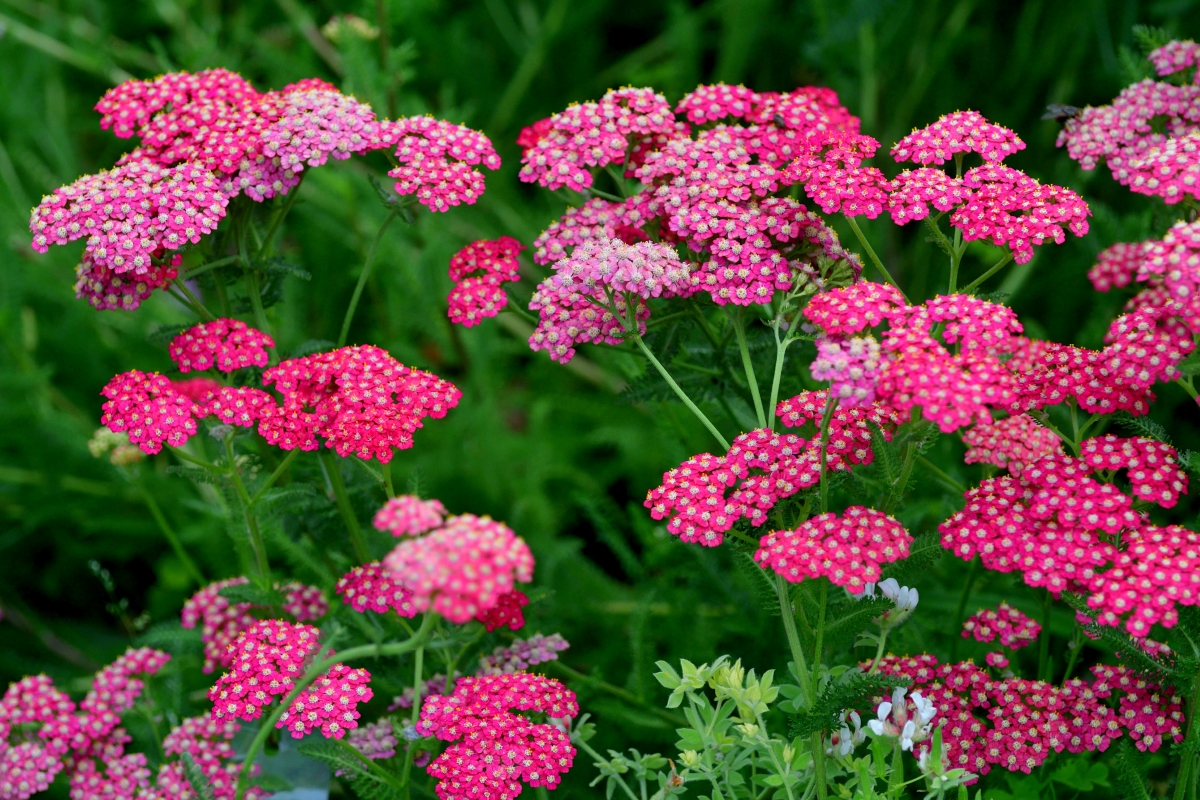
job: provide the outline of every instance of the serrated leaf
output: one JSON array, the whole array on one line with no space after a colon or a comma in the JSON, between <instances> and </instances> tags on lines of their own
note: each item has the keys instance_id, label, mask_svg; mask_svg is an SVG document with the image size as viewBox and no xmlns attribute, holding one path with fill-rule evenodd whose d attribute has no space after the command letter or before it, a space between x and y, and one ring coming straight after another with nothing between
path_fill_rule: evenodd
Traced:
<instances>
[{"instance_id":1,"label":"serrated leaf","mask_svg":"<svg viewBox=\"0 0 1200 800\"><path fill-rule=\"evenodd\" d=\"M283 597L277 592L248 583L224 587L217 593L232 604L248 603L259 606L277 606L283 604Z\"/></svg>"},{"instance_id":2,"label":"serrated leaf","mask_svg":"<svg viewBox=\"0 0 1200 800\"><path fill-rule=\"evenodd\" d=\"M947 551L942 547L940 534L936 530L915 536L908 558L888 565L882 570L884 578L894 578L903 585L913 586L916 582L914 579L933 566Z\"/></svg>"},{"instance_id":3,"label":"serrated leaf","mask_svg":"<svg viewBox=\"0 0 1200 800\"><path fill-rule=\"evenodd\" d=\"M1141 775L1142 771L1137 763L1134 749L1127 739L1121 739L1117 746L1117 752L1114 762L1113 781L1120 797L1124 800L1151 800Z\"/></svg>"},{"instance_id":4,"label":"serrated leaf","mask_svg":"<svg viewBox=\"0 0 1200 800\"><path fill-rule=\"evenodd\" d=\"M148 342L155 343L162 343L167 342L174 338L179 334L193 326L185 324L180 324L176 325L160 325L150 332L146 337Z\"/></svg>"},{"instance_id":5,"label":"serrated leaf","mask_svg":"<svg viewBox=\"0 0 1200 800\"><path fill-rule=\"evenodd\" d=\"M901 677L876 674L870 675L860 671L848 671L839 682L831 682L818 697L807 712L792 717L789 732L790 738L807 737L816 732L831 730L837 726L842 710L864 708L872 704L878 696L889 693L893 688L909 685L909 681Z\"/></svg>"},{"instance_id":6,"label":"serrated leaf","mask_svg":"<svg viewBox=\"0 0 1200 800\"><path fill-rule=\"evenodd\" d=\"M1116 422L1124 429L1134 434L1171 445L1171 439L1165 427L1147 417L1136 417L1126 411L1121 411L1116 416Z\"/></svg>"},{"instance_id":7,"label":"serrated leaf","mask_svg":"<svg viewBox=\"0 0 1200 800\"><path fill-rule=\"evenodd\" d=\"M199 467L187 465L173 465L166 467L167 474L180 476L197 483L215 484L214 485L223 483L223 476L215 474L207 469Z\"/></svg>"},{"instance_id":8,"label":"serrated leaf","mask_svg":"<svg viewBox=\"0 0 1200 800\"><path fill-rule=\"evenodd\" d=\"M276 256L259 263L255 265L262 269L269 274L277 274L283 276L293 276L307 281L311 280L311 273L292 263L281 257Z\"/></svg>"},{"instance_id":9,"label":"serrated leaf","mask_svg":"<svg viewBox=\"0 0 1200 800\"><path fill-rule=\"evenodd\" d=\"M298 749L301 754L325 764L332 770L350 783L352 790L363 800L393 800L401 796L401 791L392 779L387 778L370 768L354 755L348 753L342 743L337 740L319 740L303 742Z\"/></svg>"},{"instance_id":10,"label":"serrated leaf","mask_svg":"<svg viewBox=\"0 0 1200 800\"><path fill-rule=\"evenodd\" d=\"M827 613L827 621L824 640L829 647L837 649L840 644L852 638L872 624L873 620L878 618L887 611L895 607L893 602L882 596L873 598L867 597L857 600L850 600L835 608L831 608Z\"/></svg>"},{"instance_id":11,"label":"serrated leaf","mask_svg":"<svg viewBox=\"0 0 1200 800\"><path fill-rule=\"evenodd\" d=\"M331 349L335 346L335 342L327 340L317 339L311 339L304 342L292 350L288 357L293 358L298 358Z\"/></svg>"},{"instance_id":12,"label":"serrated leaf","mask_svg":"<svg viewBox=\"0 0 1200 800\"><path fill-rule=\"evenodd\" d=\"M180 758L186 779L201 800L214 800L214 792L207 778L200 769L194 760L191 753L184 751Z\"/></svg>"},{"instance_id":13,"label":"serrated leaf","mask_svg":"<svg viewBox=\"0 0 1200 800\"><path fill-rule=\"evenodd\" d=\"M202 644L201 631L197 629L186 629L177 621L159 623L152 626L138 636L136 642L138 646L151 647L176 652L189 646L197 647Z\"/></svg>"}]
</instances>

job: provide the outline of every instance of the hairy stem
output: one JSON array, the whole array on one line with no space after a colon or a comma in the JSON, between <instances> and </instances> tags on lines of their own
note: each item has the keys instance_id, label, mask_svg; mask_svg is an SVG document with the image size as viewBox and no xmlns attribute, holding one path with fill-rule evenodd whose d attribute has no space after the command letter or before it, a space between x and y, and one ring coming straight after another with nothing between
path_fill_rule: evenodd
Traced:
<instances>
[{"instance_id":1,"label":"hairy stem","mask_svg":"<svg viewBox=\"0 0 1200 800\"><path fill-rule=\"evenodd\" d=\"M376 252L386 230L399 213L401 206L395 206L389 212L387 216L381 224L369 246L364 259L364 263L345 315L337 342L338 347L344 346L348 337L350 326L360 299L370 274Z\"/></svg>"},{"instance_id":2,"label":"hairy stem","mask_svg":"<svg viewBox=\"0 0 1200 800\"><path fill-rule=\"evenodd\" d=\"M170 525L153 495L140 478L135 481L148 508L174 552L184 565L185 570L198 587L206 586L206 580L193 560L183 546L175 531Z\"/></svg>"},{"instance_id":3,"label":"hairy stem","mask_svg":"<svg viewBox=\"0 0 1200 800\"><path fill-rule=\"evenodd\" d=\"M737 339L745 373L753 399L759 427L767 427L767 421L758 384L748 348L741 312L737 310L731 317Z\"/></svg>"},{"instance_id":4,"label":"hairy stem","mask_svg":"<svg viewBox=\"0 0 1200 800\"><path fill-rule=\"evenodd\" d=\"M643 353L689 410L694 414L717 440L726 451L730 445L715 426L678 385L670 374L654 355L637 332L630 332L629 335L642 351Z\"/></svg>"},{"instance_id":5,"label":"hairy stem","mask_svg":"<svg viewBox=\"0 0 1200 800\"><path fill-rule=\"evenodd\" d=\"M846 215L845 218L847 222L863 247L872 263L888 282L900 291L907 301L907 298L898 284L883 264L866 238L856 220L851 216Z\"/></svg>"},{"instance_id":6,"label":"hairy stem","mask_svg":"<svg viewBox=\"0 0 1200 800\"><path fill-rule=\"evenodd\" d=\"M258 572L264 579L269 576L270 570L265 545L254 510L253 501L247 491L237 466L231 435L225 438L224 442L228 463L228 473L235 490L243 506L243 512L249 536L251 547L254 554Z\"/></svg>"},{"instance_id":7,"label":"hairy stem","mask_svg":"<svg viewBox=\"0 0 1200 800\"><path fill-rule=\"evenodd\" d=\"M364 564L370 561L370 557L362 530L355 515L335 456L332 451L323 450L320 455L321 461L333 491L335 500L348 532L354 552L360 563Z\"/></svg>"}]
</instances>

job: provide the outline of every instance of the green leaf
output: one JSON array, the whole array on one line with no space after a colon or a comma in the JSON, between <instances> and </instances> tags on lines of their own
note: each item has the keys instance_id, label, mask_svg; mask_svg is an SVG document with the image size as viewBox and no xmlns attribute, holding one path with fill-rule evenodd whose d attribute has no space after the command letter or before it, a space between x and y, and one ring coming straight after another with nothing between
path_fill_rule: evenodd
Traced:
<instances>
[{"instance_id":1,"label":"green leaf","mask_svg":"<svg viewBox=\"0 0 1200 800\"><path fill-rule=\"evenodd\" d=\"M180 759L186 779L201 800L214 800L214 793L208 780L195 762L190 752L183 752Z\"/></svg>"},{"instance_id":2,"label":"green leaf","mask_svg":"<svg viewBox=\"0 0 1200 800\"><path fill-rule=\"evenodd\" d=\"M193 326L186 324L178 324L176 325L161 325L156 327L148 334L146 338L148 342L158 344L169 342L179 334Z\"/></svg>"},{"instance_id":3,"label":"green leaf","mask_svg":"<svg viewBox=\"0 0 1200 800\"><path fill-rule=\"evenodd\" d=\"M860 671L848 671L839 682L831 682L819 696L807 712L792 717L788 735L792 737L806 737L816 732L834 729L838 724L839 715L844 709L870 706L876 698L889 692L896 687L909 685L909 681L897 676L869 675Z\"/></svg>"},{"instance_id":4,"label":"green leaf","mask_svg":"<svg viewBox=\"0 0 1200 800\"><path fill-rule=\"evenodd\" d=\"M1171 444L1171 439L1165 427L1147 417L1136 417L1126 411L1121 411L1116 416L1116 423L1133 434L1168 444ZM1196 362L1200 366L1200 358Z\"/></svg>"},{"instance_id":5,"label":"green leaf","mask_svg":"<svg viewBox=\"0 0 1200 800\"><path fill-rule=\"evenodd\" d=\"M207 469L195 466L185 465L169 465L166 470L167 474L181 476L196 483L215 484L222 484L224 481L224 476L215 473Z\"/></svg>"},{"instance_id":6,"label":"green leaf","mask_svg":"<svg viewBox=\"0 0 1200 800\"><path fill-rule=\"evenodd\" d=\"M283 604L283 597L277 592L248 583L238 585L228 586L219 590L218 594L233 604L247 603L258 606L277 606Z\"/></svg>"},{"instance_id":7,"label":"green leaf","mask_svg":"<svg viewBox=\"0 0 1200 800\"><path fill-rule=\"evenodd\" d=\"M394 800L402 795L397 779L385 773L380 775L382 768L373 769L347 750L349 745L336 740L318 739L302 743L298 749L301 754L325 764L334 771L341 773L341 777L349 782L355 793L363 800Z\"/></svg>"},{"instance_id":8,"label":"green leaf","mask_svg":"<svg viewBox=\"0 0 1200 800\"><path fill-rule=\"evenodd\" d=\"M1124 800L1150 800L1150 796L1147 790L1142 775L1144 771L1137 762L1134 749L1128 739L1121 739L1116 747L1117 755L1113 762L1114 766L1114 782L1120 796Z\"/></svg>"}]
</instances>

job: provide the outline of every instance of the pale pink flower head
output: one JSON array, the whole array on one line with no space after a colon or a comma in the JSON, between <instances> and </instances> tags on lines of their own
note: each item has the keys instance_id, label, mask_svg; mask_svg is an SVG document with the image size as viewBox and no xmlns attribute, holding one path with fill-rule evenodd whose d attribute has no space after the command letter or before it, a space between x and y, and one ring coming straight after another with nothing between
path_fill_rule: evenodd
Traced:
<instances>
[{"instance_id":1,"label":"pale pink flower head","mask_svg":"<svg viewBox=\"0 0 1200 800\"><path fill-rule=\"evenodd\" d=\"M70 778L70 800L134 800L149 789L150 771L147 766L147 757L141 753L116 756L103 762L103 770L91 759L79 762Z\"/></svg>"},{"instance_id":2,"label":"pale pink flower head","mask_svg":"<svg viewBox=\"0 0 1200 800\"><path fill-rule=\"evenodd\" d=\"M77 299L85 299L96 310L135 310L157 289L163 289L178 276L179 256L173 256L158 264L152 263L148 269L141 273L118 273L110 266L95 262L90 253L85 252L76 268L75 290Z\"/></svg>"},{"instance_id":3,"label":"pale pink flower head","mask_svg":"<svg viewBox=\"0 0 1200 800\"><path fill-rule=\"evenodd\" d=\"M214 797L220 800L233 800L237 790L237 781L241 765L236 761L232 740L241 727L234 721L219 722L207 714L201 716L185 718L163 738L164 755L178 757L187 752L208 782ZM139 795L139 800L175 800L195 791L186 778L181 760L169 760L160 765L154 786L151 790ZM249 786L243 795L252 800L262 800L266 794L260 787ZM251 774L259 772L261 767L254 766Z\"/></svg>"},{"instance_id":4,"label":"pale pink flower head","mask_svg":"<svg viewBox=\"0 0 1200 800\"><path fill-rule=\"evenodd\" d=\"M356 566L338 580L334 590L356 611L362 612L370 610L383 615L389 610L393 610L402 617L410 618L416 615L417 611L411 604L411 592L404 588L380 562L372 562L365 565Z\"/></svg>"},{"instance_id":5,"label":"pale pink flower head","mask_svg":"<svg viewBox=\"0 0 1200 800\"><path fill-rule=\"evenodd\" d=\"M1089 271L1088 277L1097 292L1107 292L1114 288L1123 288L1138 279L1142 271L1147 248L1145 243L1117 243L1099 252L1096 263Z\"/></svg>"},{"instance_id":6,"label":"pale pink flower head","mask_svg":"<svg viewBox=\"0 0 1200 800\"><path fill-rule=\"evenodd\" d=\"M999 420L975 425L963 433L963 441L968 448L964 458L964 463L984 463L1008 470L1013 476L1019 476L1023 466L1046 455L1063 453L1062 443L1056 435L1038 423L1027 414L1018 414Z\"/></svg>"},{"instance_id":7,"label":"pale pink flower head","mask_svg":"<svg viewBox=\"0 0 1200 800\"><path fill-rule=\"evenodd\" d=\"M75 710L75 705L66 694L57 689L46 675L26 677L10 685L0 701L0 796L8 800L25 800L36 793L45 791L64 766L62 758L65 754L65 747L57 746L55 742L21 733L19 726L43 725L71 715Z\"/></svg>"},{"instance_id":8,"label":"pale pink flower head","mask_svg":"<svg viewBox=\"0 0 1200 800\"><path fill-rule=\"evenodd\" d=\"M878 583L881 577L881 566L907 557L912 538L898 521L884 513L860 506L852 506L841 514L827 512L811 518L792 531L774 531L764 536L754 557L761 566L770 568L791 582L824 577L853 594L861 594L869 583Z\"/></svg>"},{"instance_id":9,"label":"pale pink flower head","mask_svg":"<svg viewBox=\"0 0 1200 800\"><path fill-rule=\"evenodd\" d=\"M744 118L748 116L758 98L758 94L742 85L732 86L722 83L712 85L701 85L683 97L675 108L675 113L685 115L689 122L699 125L727 118Z\"/></svg>"},{"instance_id":10,"label":"pale pink flower head","mask_svg":"<svg viewBox=\"0 0 1200 800\"><path fill-rule=\"evenodd\" d=\"M266 96L266 102L270 104L275 117L263 130L261 136L263 155L277 161L278 167L297 175L307 166L315 167L323 165L328 158L347 159L351 154L364 152L372 145L375 116L370 106L340 92L333 86L317 79L308 79Z\"/></svg>"},{"instance_id":11,"label":"pale pink flower head","mask_svg":"<svg viewBox=\"0 0 1200 800\"><path fill-rule=\"evenodd\" d=\"M533 666L549 661L558 660L558 653L569 649L569 643L558 633L547 636L537 633L527 639L517 639L510 645L496 647L491 654L480 657L478 675L492 675L524 671Z\"/></svg>"},{"instance_id":12,"label":"pale pink flower head","mask_svg":"<svg viewBox=\"0 0 1200 800\"><path fill-rule=\"evenodd\" d=\"M441 501L434 499L425 500L415 495L401 495L390 499L376 513L373 523L376 528L397 537L421 535L441 525L448 514Z\"/></svg>"},{"instance_id":13,"label":"pale pink flower head","mask_svg":"<svg viewBox=\"0 0 1200 800\"><path fill-rule=\"evenodd\" d=\"M395 191L401 195L415 195L418 201L434 212L444 212L459 204L474 204L485 191L484 174L475 168L482 165L490 170L500 169L501 161L489 139L481 133L465 127L426 116L409 118L381 125L383 145L395 144L395 156L400 165L388 172L389 177L396 178Z\"/></svg>"},{"instance_id":14,"label":"pale pink flower head","mask_svg":"<svg viewBox=\"0 0 1200 800\"><path fill-rule=\"evenodd\" d=\"M978 613L967 618L963 624L962 638L972 638L978 642L989 643L998 639L1003 646L1015 650L1034 644L1041 630L1040 624L1003 601L996 609L982 609Z\"/></svg>"},{"instance_id":15,"label":"pale pink flower head","mask_svg":"<svg viewBox=\"0 0 1200 800\"><path fill-rule=\"evenodd\" d=\"M218 318L212 321L199 324L182 332L172 339L168 348L169 355L182 373L216 368L224 373L253 366L264 367L269 363L266 348L274 348L274 340L268 335L251 327L238 319Z\"/></svg>"},{"instance_id":16,"label":"pale pink flower head","mask_svg":"<svg viewBox=\"0 0 1200 800\"><path fill-rule=\"evenodd\" d=\"M101 422L114 432L127 432L130 443L139 446L147 455L160 452L164 443L173 447L181 446L198 430L194 416L197 411L196 405L173 387L170 380L159 374L132 370L114 377L100 393L109 400L103 404Z\"/></svg>"},{"instance_id":17,"label":"pale pink flower head","mask_svg":"<svg viewBox=\"0 0 1200 800\"><path fill-rule=\"evenodd\" d=\"M1192 40L1173 40L1150 52L1147 57L1159 76L1167 76L1197 66L1200 62L1200 45Z\"/></svg>"},{"instance_id":18,"label":"pale pink flower head","mask_svg":"<svg viewBox=\"0 0 1200 800\"><path fill-rule=\"evenodd\" d=\"M591 240L608 239L618 239L630 245L647 238L640 228L646 221L634 205L635 197L623 203L617 203L601 198L594 198L577 207L570 207L542 233L533 242L533 259L536 263L545 265L554 263L567 256L569 250Z\"/></svg>"},{"instance_id":19,"label":"pale pink flower head","mask_svg":"<svg viewBox=\"0 0 1200 800\"><path fill-rule=\"evenodd\" d=\"M448 518L443 525L420 537L403 539L382 562L393 578L412 593L411 604L419 613L433 609L455 624L466 623L478 614L495 606L505 594L513 590L516 582L526 583L532 580L534 560L528 545L508 527L487 517L464 514Z\"/></svg>"},{"instance_id":20,"label":"pale pink flower head","mask_svg":"<svg viewBox=\"0 0 1200 800\"><path fill-rule=\"evenodd\" d=\"M850 408L870 405L875 399L875 389L882 366L882 355L878 341L870 336L840 337L824 336L817 340L817 357L809 367L815 380L831 382L830 393L839 400L839 406Z\"/></svg>"},{"instance_id":21,"label":"pale pink flower head","mask_svg":"<svg viewBox=\"0 0 1200 800\"><path fill-rule=\"evenodd\" d=\"M396 755L398 743L391 720L385 718L372 723L364 724L350 731L346 741L367 758L374 760L382 760L391 758Z\"/></svg>"},{"instance_id":22,"label":"pale pink flower head","mask_svg":"<svg viewBox=\"0 0 1200 800\"><path fill-rule=\"evenodd\" d=\"M960 154L976 152L987 162L1000 162L1010 155L1025 148L1025 144L1012 130L990 122L977 112L968 110L942 116L935 122L906 136L894 145L891 152L897 162L909 161L925 166L943 164Z\"/></svg>"},{"instance_id":23,"label":"pale pink flower head","mask_svg":"<svg viewBox=\"0 0 1200 800\"><path fill-rule=\"evenodd\" d=\"M547 722L535 723L514 711L537 711L554 721L575 718L580 710L574 694L557 681L525 672L459 679L451 695L431 695L423 701L417 733L453 743L425 769L438 780L436 791L440 800L464 800L471 797L487 796L510 800L522 792L522 783L552 790L558 786L562 776L571 768L576 751L563 729Z\"/></svg>"},{"instance_id":24,"label":"pale pink flower head","mask_svg":"<svg viewBox=\"0 0 1200 800\"><path fill-rule=\"evenodd\" d=\"M554 274L540 286L564 299L577 293L595 297L600 303L605 300L604 287L616 293L634 295L644 300L654 297L677 297L690 295L692 288L689 265L680 259L675 249L665 244L650 242L641 242L630 245L616 239L595 239L579 246L567 257L554 264Z\"/></svg>"},{"instance_id":25,"label":"pale pink flower head","mask_svg":"<svg viewBox=\"0 0 1200 800\"><path fill-rule=\"evenodd\" d=\"M1190 197L1194 199L1200 196L1200 132L1194 131L1170 138L1129 159L1127 185L1131 191L1141 194L1159 197L1167 204L1175 204Z\"/></svg>"}]
</instances>

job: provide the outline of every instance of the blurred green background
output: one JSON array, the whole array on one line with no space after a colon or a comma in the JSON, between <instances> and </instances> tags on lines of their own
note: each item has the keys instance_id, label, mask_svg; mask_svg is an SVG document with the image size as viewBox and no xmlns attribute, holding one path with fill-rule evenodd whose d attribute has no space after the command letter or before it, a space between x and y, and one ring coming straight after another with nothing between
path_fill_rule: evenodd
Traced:
<instances>
[{"instance_id":1,"label":"blurred green background","mask_svg":"<svg viewBox=\"0 0 1200 800\"><path fill-rule=\"evenodd\" d=\"M561 631L573 644L564 661L658 705L651 664L661 657L705 659L731 651L759 668L782 667L775 625L729 552L681 546L650 521L640 502L664 471L710 444L677 407L623 401L619 389L643 368L620 354L587 347L571 370L527 350L524 324L510 315L469 330L452 329L445 318L448 258L469 240L507 234L529 243L565 207L559 198L517 182L519 128L618 85L653 85L674 101L700 82L726 81L777 92L808 84L830 85L884 147L943 113L969 107L1019 132L1029 146L1009 163L1084 194L1095 214L1090 236L1041 249L1032 263L996 281L1034 334L1095 347L1122 299L1094 294L1084 276L1096 252L1115 241L1143 238L1170 220L1162 210L1119 189L1104 169L1085 174L1053 145L1059 124L1040 119L1047 103L1104 104L1142 70L1130 28L1143 22L1188 38L1200 30L1200 4L1189 2L906 0L871 2L531 0L330 2L182 0L0 0L0 609L0 682L44 670L63 680L86 674L122 650L146 625L172 620L193 589L133 483L85 447L100 418L98 389L117 371L170 368L163 343L147 340L151 330L187 319L165 294L133 312L96 312L72 295L79 243L38 256L29 248L28 211L44 193L112 163L130 145L100 130L92 105L115 81L172 71L226 66L265 89L317 75L371 103L380 115L434 114L487 132L505 160L480 203L389 229L351 336L454 381L465 393L459 408L418 434L416 448L398 455L393 468L400 483L418 474L423 490L455 511L490 513L527 537L539 559L536 583L550 593L532 608L530 630ZM357 158L312 171L285 233L283 252L312 278L288 281L272 314L284 353L312 339L333 339L369 243L386 213L366 177L387 165ZM168 473L162 457L144 465L151 489L209 579L238 573L236 557L201 488ZM918 579L923 610L895 644L899 651L946 650L954 634L937 627L957 601L964 569L947 555ZM901 230L881 219L864 227L894 271L917 297L944 283L945 264L916 225ZM668 748L674 735L652 714L577 681L585 705L601 722L602 744ZM958 506L953 494L921 475L904 517L915 533L927 531ZM1194 408L1168 386L1154 412L1195 448ZM1034 597L997 575L982 586L979 603L1007 598L1033 612ZM332 15L359 14L378 35L320 33ZM979 472L955 466L955 445L945 440L936 460L966 482ZM377 502L363 476L356 489L364 513ZM984 247L966 274L994 260ZM1056 625L1069 635L1071 614L1063 607ZM533 287L527 279L513 293L523 302Z\"/></svg>"}]
</instances>

